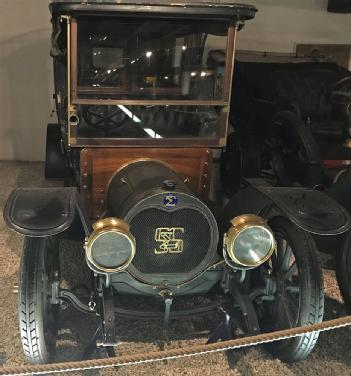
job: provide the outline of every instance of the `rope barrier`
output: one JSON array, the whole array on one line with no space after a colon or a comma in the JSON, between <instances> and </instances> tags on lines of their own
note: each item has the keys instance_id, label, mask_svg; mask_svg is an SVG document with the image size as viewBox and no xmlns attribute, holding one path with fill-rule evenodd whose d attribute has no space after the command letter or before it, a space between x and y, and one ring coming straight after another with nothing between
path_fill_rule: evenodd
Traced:
<instances>
[{"instance_id":1,"label":"rope barrier","mask_svg":"<svg viewBox=\"0 0 351 376\"><path fill-rule=\"evenodd\" d=\"M310 333L327 331L345 327L351 326L351 316L347 316L316 324L272 332L259 334L255 336L249 337L238 338L231 340L209 344L191 346L186 348L170 349L163 351L158 351L142 354L124 355L124 356L90 360L48 364L40 365L18 366L10 367L0 367L0 376L16 376L39 375L50 373L55 373L72 372L93 369L97 369L126 366L176 359L195 356L243 348L251 346L255 346L276 341L298 337Z\"/></svg>"}]
</instances>

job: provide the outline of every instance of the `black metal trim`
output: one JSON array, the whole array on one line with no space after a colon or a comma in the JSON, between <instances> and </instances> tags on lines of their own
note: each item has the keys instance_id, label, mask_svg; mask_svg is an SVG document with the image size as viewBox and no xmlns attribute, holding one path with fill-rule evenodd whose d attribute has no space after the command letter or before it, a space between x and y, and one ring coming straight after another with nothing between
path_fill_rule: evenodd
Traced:
<instances>
[{"instance_id":1,"label":"black metal trim","mask_svg":"<svg viewBox=\"0 0 351 376\"><path fill-rule=\"evenodd\" d=\"M105 288L102 297L103 319L103 329L104 337L103 342L104 346L108 346L111 344L117 345L118 343L116 335L115 317L114 304L114 297L112 287L108 288Z\"/></svg>"},{"instance_id":2,"label":"black metal trim","mask_svg":"<svg viewBox=\"0 0 351 376\"><path fill-rule=\"evenodd\" d=\"M93 314L98 316L98 314L95 309L93 309L87 305L82 302L75 294L70 291L62 288L58 294L58 297L63 300L67 301L72 304L72 306L78 310L83 313L89 314Z\"/></svg>"},{"instance_id":3,"label":"black metal trim","mask_svg":"<svg viewBox=\"0 0 351 376\"><path fill-rule=\"evenodd\" d=\"M116 307L114 310L116 314L120 317L130 318L144 320L144 319L155 320L161 320L164 316L164 311L148 311L134 310L121 307ZM184 310L176 310L170 312L170 320L175 320L190 317L202 315L206 315L213 312L218 311L220 306L219 304L214 304L201 307L197 307Z\"/></svg>"}]
</instances>

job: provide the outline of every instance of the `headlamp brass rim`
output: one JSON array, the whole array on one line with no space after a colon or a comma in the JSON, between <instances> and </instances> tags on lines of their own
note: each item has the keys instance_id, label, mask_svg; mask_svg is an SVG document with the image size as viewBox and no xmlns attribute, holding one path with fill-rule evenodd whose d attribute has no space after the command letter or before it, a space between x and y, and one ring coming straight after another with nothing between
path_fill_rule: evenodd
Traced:
<instances>
[{"instance_id":1,"label":"headlamp brass rim","mask_svg":"<svg viewBox=\"0 0 351 376\"><path fill-rule=\"evenodd\" d=\"M225 237L224 242L226 248L226 252L233 262L240 266L247 267L251 268L260 266L270 258L276 248L276 243L273 232L270 228L266 223L265 219L255 215L248 214L240 216L233 218L230 222L232 223L233 227L230 228ZM271 243L271 247L265 257L261 258L258 262L249 263L240 261L235 255L233 251L233 247L236 239L239 235L241 233L245 230L252 227L264 229L269 235Z\"/></svg>"},{"instance_id":2,"label":"headlamp brass rim","mask_svg":"<svg viewBox=\"0 0 351 376\"><path fill-rule=\"evenodd\" d=\"M128 268L134 258L136 251L136 244L135 239L129 231L129 225L125 222L119 219L113 218L107 218L96 222L93 226L94 230L90 237L86 240L85 248L87 260L99 271L106 273L117 273L123 271ZM107 268L100 265L95 261L92 255L92 247L95 241L101 236L105 234L110 232L118 234L124 236L128 240L131 245L132 252L128 260L122 265L116 268ZM102 226L103 222L106 225ZM112 223L116 224L111 226ZM95 230L95 225L97 225ZM118 223L118 226L115 225Z\"/></svg>"},{"instance_id":3,"label":"headlamp brass rim","mask_svg":"<svg viewBox=\"0 0 351 376\"><path fill-rule=\"evenodd\" d=\"M114 228L125 232L128 233L130 228L130 225L126 222L118 218L110 217L106 218L104 218L99 220L92 225L94 230L97 231L107 227L110 228Z\"/></svg>"},{"instance_id":4,"label":"headlamp brass rim","mask_svg":"<svg viewBox=\"0 0 351 376\"><path fill-rule=\"evenodd\" d=\"M257 215L253 214L244 214L233 218L230 222L234 227L240 228L241 226L250 225L257 225L257 226L261 225L261 226L269 228L269 227L266 222L263 218Z\"/></svg>"}]
</instances>

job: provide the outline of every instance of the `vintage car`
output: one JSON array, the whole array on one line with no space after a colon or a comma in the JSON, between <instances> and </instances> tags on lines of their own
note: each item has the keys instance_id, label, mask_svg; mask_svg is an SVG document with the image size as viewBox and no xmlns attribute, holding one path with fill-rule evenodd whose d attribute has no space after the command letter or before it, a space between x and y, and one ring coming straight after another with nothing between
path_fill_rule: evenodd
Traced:
<instances>
[{"instance_id":1,"label":"vintage car","mask_svg":"<svg viewBox=\"0 0 351 376\"><path fill-rule=\"evenodd\" d=\"M351 177L349 167L351 157L351 72L335 63L317 57L311 58L294 57L288 60L276 57L274 62L257 57L260 61L236 60L232 101L231 124L234 130L228 138L227 153L223 154L223 179L226 195L231 196L240 186L240 179L227 179L229 167L232 175L238 176L239 169L242 177L263 177L273 185L282 186L307 186L317 189L321 189L341 204L351 214L351 201L349 192L351 185ZM338 281L345 301L351 309L351 258L350 235L346 235L331 239L316 237L318 249L335 254Z\"/></svg>"},{"instance_id":2,"label":"vintage car","mask_svg":"<svg viewBox=\"0 0 351 376\"><path fill-rule=\"evenodd\" d=\"M52 24L52 44L58 124L48 124L47 133L46 178L64 180L64 187L15 189L6 203L4 217L8 226L25 236L21 263L19 293L19 324L24 353L30 363L48 363L54 355L61 306L68 303L86 314L92 314L101 320L93 343L101 352L110 355L118 343L118 331L114 317L122 312L119 297L141 297L162 305L162 310L146 311L122 310L136 319L159 318L166 331L170 320L217 311L224 317L210 337L210 343L239 335L248 335L322 322L324 306L323 279L317 251L311 234L334 235L343 233L350 228L350 217L341 206L323 193L306 188L273 188L260 179L242 179L238 190L229 200L225 199L220 178L220 157L226 146L236 35L246 21L255 17L256 9L250 5L149 3L145 5L124 1L56 1L51 2ZM77 239L91 273L88 297L78 295L76 289L63 288L60 270L60 241L67 237ZM286 361L297 361L306 357L316 345L318 332L268 345L274 355ZM193 296L205 296L212 304L189 304L181 311L173 309L178 298L193 300ZM229 168L227 179L237 180Z\"/></svg>"}]
</instances>

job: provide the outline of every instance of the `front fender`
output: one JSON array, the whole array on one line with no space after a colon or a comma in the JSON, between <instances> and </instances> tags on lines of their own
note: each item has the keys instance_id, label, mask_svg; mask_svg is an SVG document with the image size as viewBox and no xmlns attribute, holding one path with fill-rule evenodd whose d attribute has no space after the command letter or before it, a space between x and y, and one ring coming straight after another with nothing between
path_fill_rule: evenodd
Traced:
<instances>
[{"instance_id":1,"label":"front fender","mask_svg":"<svg viewBox=\"0 0 351 376\"><path fill-rule=\"evenodd\" d=\"M351 225L350 217L347 211L333 199L322 192L307 188L295 188L275 187L251 184L234 195L224 209L223 222L224 227L230 219L241 214L256 214L268 219L276 215L285 215L294 223L299 227L308 232L319 235L338 235L343 233L350 229Z\"/></svg>"},{"instance_id":2,"label":"front fender","mask_svg":"<svg viewBox=\"0 0 351 376\"><path fill-rule=\"evenodd\" d=\"M90 229L80 202L79 195L76 188L18 188L12 192L7 201L4 210L4 219L7 225L19 233L27 236L40 237L56 235L65 231L71 226L78 213L86 233L89 233Z\"/></svg>"}]
</instances>

